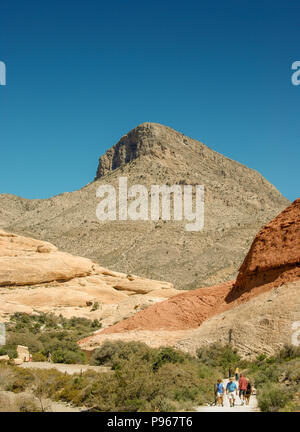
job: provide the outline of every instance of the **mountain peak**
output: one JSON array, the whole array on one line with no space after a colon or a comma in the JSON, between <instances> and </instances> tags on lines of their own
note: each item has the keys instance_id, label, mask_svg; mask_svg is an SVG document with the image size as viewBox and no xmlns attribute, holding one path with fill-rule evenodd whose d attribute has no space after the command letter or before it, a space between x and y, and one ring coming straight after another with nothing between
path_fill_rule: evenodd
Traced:
<instances>
[{"instance_id":1,"label":"mountain peak","mask_svg":"<svg viewBox=\"0 0 300 432\"><path fill-rule=\"evenodd\" d=\"M123 165L130 162L142 155L151 154L151 151L155 146L163 152L167 147L175 147L179 150L182 145L187 144L188 140L194 141L171 128L157 123L148 122L144 122L133 129L125 135L112 147L103 155L100 158L95 180L102 177L109 172L113 171Z\"/></svg>"}]
</instances>

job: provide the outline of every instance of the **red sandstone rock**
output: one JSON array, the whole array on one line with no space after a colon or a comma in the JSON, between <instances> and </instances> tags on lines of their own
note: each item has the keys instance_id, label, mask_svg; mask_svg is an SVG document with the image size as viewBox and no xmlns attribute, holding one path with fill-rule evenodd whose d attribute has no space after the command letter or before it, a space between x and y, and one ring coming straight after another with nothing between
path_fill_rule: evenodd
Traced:
<instances>
[{"instance_id":1,"label":"red sandstone rock","mask_svg":"<svg viewBox=\"0 0 300 432\"><path fill-rule=\"evenodd\" d=\"M181 330L195 328L201 325L206 319L230 309L272 288L291 281L297 280L300 275L300 197L262 229L257 235L240 269L236 282L229 282L212 287L199 289L181 294L165 301L154 305L145 310L102 331L96 333L101 334L121 333L133 330ZM92 336L79 342L81 344L93 338Z\"/></svg>"}]
</instances>

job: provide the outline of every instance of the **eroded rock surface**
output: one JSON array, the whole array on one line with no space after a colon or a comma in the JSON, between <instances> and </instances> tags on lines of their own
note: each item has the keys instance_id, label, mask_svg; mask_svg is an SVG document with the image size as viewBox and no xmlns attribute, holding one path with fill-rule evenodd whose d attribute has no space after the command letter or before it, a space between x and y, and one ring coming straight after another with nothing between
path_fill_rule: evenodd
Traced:
<instances>
[{"instance_id":1,"label":"eroded rock surface","mask_svg":"<svg viewBox=\"0 0 300 432\"><path fill-rule=\"evenodd\" d=\"M150 280L109 270L88 259L61 252L50 243L0 231L0 316L6 317L15 312L33 313L38 312L53 312L67 317L80 316L103 319L103 327L113 323L166 298L179 293L171 283Z\"/></svg>"}]
</instances>

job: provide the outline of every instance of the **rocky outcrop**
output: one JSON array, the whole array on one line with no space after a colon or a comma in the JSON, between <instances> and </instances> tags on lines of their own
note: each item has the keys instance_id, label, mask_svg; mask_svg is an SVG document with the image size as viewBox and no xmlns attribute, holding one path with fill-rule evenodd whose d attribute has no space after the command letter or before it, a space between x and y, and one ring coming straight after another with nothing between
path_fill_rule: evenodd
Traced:
<instances>
[{"instance_id":1,"label":"rocky outcrop","mask_svg":"<svg viewBox=\"0 0 300 432\"><path fill-rule=\"evenodd\" d=\"M104 155L100 157L95 180L116 169L123 165L132 161L142 155L147 154L157 142L160 125L156 125L152 123L143 123L121 138L118 143L108 150Z\"/></svg>"},{"instance_id":2,"label":"rocky outcrop","mask_svg":"<svg viewBox=\"0 0 300 432\"><path fill-rule=\"evenodd\" d=\"M184 335L178 335L177 341L175 347L193 354L196 354L197 349L216 343L227 344L230 340L233 346L237 348L241 355L246 358L256 358L257 355L263 353L271 356L275 354L286 345L300 345L299 333L300 327L300 281L290 282L269 290L242 303L236 307L212 317L207 320L198 328L191 332Z\"/></svg>"},{"instance_id":3,"label":"rocky outcrop","mask_svg":"<svg viewBox=\"0 0 300 432\"><path fill-rule=\"evenodd\" d=\"M240 270L237 280L212 287L199 289L181 294L148 308L121 322L79 342L80 346L86 349L93 349L103 343L107 339L144 340L150 340L150 333L156 338L157 331L160 335L156 343L169 344L166 340L184 339L181 332L194 330L199 327L198 335L204 334L207 341L207 335L201 328L208 328L206 322L219 323L213 329L213 323L209 328L214 333L209 340L227 342L230 329L235 329L237 346L242 344L243 327L249 328L255 334L253 327L259 322L262 326L257 325L257 343L249 343L245 338L244 343L252 354L263 349L264 342L267 338L267 331L279 331L285 317L287 331L284 337L272 334L269 338L269 353L276 346L281 346L291 336L292 324L295 320L300 319L299 284L293 285L293 293L298 297L293 302L290 295L285 295L285 287L279 293L273 290L280 285L286 287L289 282L299 280L300 242L300 198L286 209L258 233ZM201 341L196 345L194 336L191 336L192 344L183 344L188 350L190 346L201 346ZM289 298L284 306L280 313L280 305L285 298ZM273 302L272 307L268 307L264 304ZM270 293L272 290L272 294L262 297L263 293ZM225 317L229 317L225 326ZM264 315L264 310L270 312ZM236 312L240 307L241 313ZM253 305L248 307L242 305Z\"/></svg>"},{"instance_id":4,"label":"rocky outcrop","mask_svg":"<svg viewBox=\"0 0 300 432\"><path fill-rule=\"evenodd\" d=\"M133 275L129 275L108 270L88 259L61 252L50 243L0 231L0 316L5 317L16 312L34 313L38 311L60 313L67 317L76 316L84 316L90 318L100 318L104 320L104 327L113 323L118 319L122 319L154 303L179 293L171 283L146 279Z\"/></svg>"},{"instance_id":5,"label":"rocky outcrop","mask_svg":"<svg viewBox=\"0 0 300 432\"><path fill-rule=\"evenodd\" d=\"M278 286L296 279L300 274L300 198L296 200L274 219L268 224L257 234L245 259L239 270L238 276L235 284L226 301L231 301L246 293L250 294L263 292L271 287Z\"/></svg>"},{"instance_id":6,"label":"rocky outcrop","mask_svg":"<svg viewBox=\"0 0 300 432\"><path fill-rule=\"evenodd\" d=\"M16 349L17 353L17 358L21 360L23 362L29 362L30 360L30 355L28 347L20 345L18 345Z\"/></svg>"}]
</instances>

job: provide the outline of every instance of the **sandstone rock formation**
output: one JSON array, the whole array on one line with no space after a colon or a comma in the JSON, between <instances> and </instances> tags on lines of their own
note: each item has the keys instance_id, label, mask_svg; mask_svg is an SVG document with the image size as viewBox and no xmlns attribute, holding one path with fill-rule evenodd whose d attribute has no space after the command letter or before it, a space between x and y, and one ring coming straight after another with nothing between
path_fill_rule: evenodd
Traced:
<instances>
[{"instance_id":1,"label":"sandstone rock formation","mask_svg":"<svg viewBox=\"0 0 300 432\"><path fill-rule=\"evenodd\" d=\"M225 344L229 342L229 333L231 342L239 351L243 357L249 357L254 358L259 354L263 353L271 356L277 352L285 345L297 344L300 345L299 333L300 327L300 280L292 282L284 283L283 285L273 288L240 304L232 309L216 315L203 322L201 326L194 330L178 337L174 346L180 349L195 354L198 348L209 345L213 343L220 343Z\"/></svg>"},{"instance_id":2,"label":"sandstone rock formation","mask_svg":"<svg viewBox=\"0 0 300 432\"><path fill-rule=\"evenodd\" d=\"M239 270L238 276L233 290L232 290L228 299L229 301L251 291L261 292L271 286L277 286L281 284L286 283L290 280L295 280L299 276L300 256L300 198L298 198L272 221L268 224L257 234L245 259Z\"/></svg>"},{"instance_id":3,"label":"sandstone rock formation","mask_svg":"<svg viewBox=\"0 0 300 432\"><path fill-rule=\"evenodd\" d=\"M181 294L148 308L123 321L79 342L80 346L88 350L101 345L106 339L114 339L151 341L151 331L156 345L168 345L177 338L177 345L194 352L196 348L212 341L228 342L228 331L234 329L235 343L244 354L252 355L258 352L264 351L269 353L291 340L292 326L294 321L300 320L300 298L299 294L300 260L300 199L298 199L259 232L252 245L241 267L237 280L208 288L203 288ZM296 281L294 285L286 285L292 281ZM193 335L192 330L199 327Z\"/></svg>"},{"instance_id":4,"label":"sandstone rock formation","mask_svg":"<svg viewBox=\"0 0 300 432\"><path fill-rule=\"evenodd\" d=\"M20 345L18 345L16 349L17 351L17 359L21 360L23 362L29 362L30 358L30 355L28 347Z\"/></svg>"},{"instance_id":5,"label":"sandstone rock formation","mask_svg":"<svg viewBox=\"0 0 300 432\"><path fill-rule=\"evenodd\" d=\"M8 362L9 360L9 356L7 355L1 355L0 358L0 362Z\"/></svg>"},{"instance_id":6,"label":"sandstone rock formation","mask_svg":"<svg viewBox=\"0 0 300 432\"><path fill-rule=\"evenodd\" d=\"M179 293L180 291L174 289L172 283L145 279L137 276L114 272L102 267L90 260L58 251L56 247L49 243L5 232L0 230L0 317L5 318L15 312L35 313L40 312L53 312L67 317L78 316L102 319L103 327L143 309L152 304ZM90 308L98 302L99 308Z\"/></svg>"},{"instance_id":7,"label":"sandstone rock formation","mask_svg":"<svg viewBox=\"0 0 300 432\"><path fill-rule=\"evenodd\" d=\"M186 136L168 127L152 123L143 123L127 134L100 159L95 181L78 191L62 194L46 200L28 200L9 195L0 195L0 228L13 232L51 242L58 246L60 250L93 259L102 265L129 274L133 273L147 278L170 281L178 288L191 289L201 286L209 286L233 279L252 241L259 229L287 206L289 202L267 181L257 172L214 151L202 143ZM152 222L116 221L99 222L95 215L97 204L96 191L99 185L110 184L118 188L118 180L120 176L128 177L128 185L143 184L149 191L152 184L205 185L205 226L202 232L186 232L185 221Z\"/></svg>"}]
</instances>

